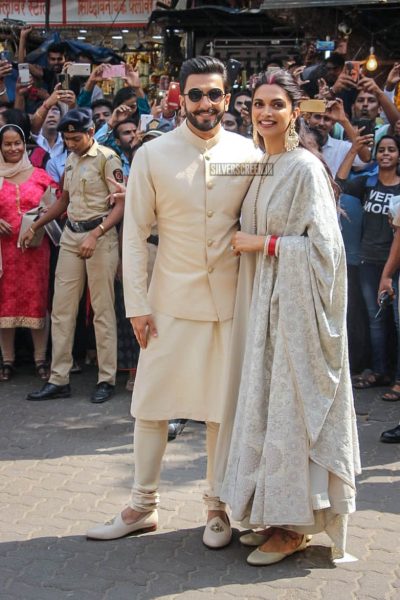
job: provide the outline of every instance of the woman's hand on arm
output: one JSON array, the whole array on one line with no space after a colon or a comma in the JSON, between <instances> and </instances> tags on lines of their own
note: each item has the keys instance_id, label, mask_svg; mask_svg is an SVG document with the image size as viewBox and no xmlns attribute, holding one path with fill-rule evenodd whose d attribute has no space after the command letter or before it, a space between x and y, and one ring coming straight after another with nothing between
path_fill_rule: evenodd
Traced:
<instances>
[{"instance_id":1,"label":"woman's hand on arm","mask_svg":"<svg viewBox=\"0 0 400 600\"><path fill-rule=\"evenodd\" d=\"M261 236L247 233L241 231L237 231L232 237L231 244L233 253L237 256L245 252L263 252L265 243L265 236Z\"/></svg>"},{"instance_id":2,"label":"woman's hand on arm","mask_svg":"<svg viewBox=\"0 0 400 600\"><path fill-rule=\"evenodd\" d=\"M107 176L106 178L109 183L113 185L113 188L111 188L110 195L108 196L108 200L111 207L118 201L125 202L126 188L122 183L116 182L116 180L111 177Z\"/></svg>"}]
</instances>

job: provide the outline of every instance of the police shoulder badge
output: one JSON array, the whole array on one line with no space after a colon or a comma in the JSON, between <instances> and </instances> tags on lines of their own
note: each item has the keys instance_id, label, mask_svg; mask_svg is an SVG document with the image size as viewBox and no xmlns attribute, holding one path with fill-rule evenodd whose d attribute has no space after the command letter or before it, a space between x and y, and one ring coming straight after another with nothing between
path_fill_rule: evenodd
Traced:
<instances>
[{"instance_id":1,"label":"police shoulder badge","mask_svg":"<svg viewBox=\"0 0 400 600\"><path fill-rule=\"evenodd\" d=\"M147 126L147 130L154 130L158 128L160 123L159 120L155 119L154 119L150 121Z\"/></svg>"},{"instance_id":2,"label":"police shoulder badge","mask_svg":"<svg viewBox=\"0 0 400 600\"><path fill-rule=\"evenodd\" d=\"M123 183L123 173L121 169L116 169L113 171L113 175L115 179L118 183Z\"/></svg>"}]
</instances>

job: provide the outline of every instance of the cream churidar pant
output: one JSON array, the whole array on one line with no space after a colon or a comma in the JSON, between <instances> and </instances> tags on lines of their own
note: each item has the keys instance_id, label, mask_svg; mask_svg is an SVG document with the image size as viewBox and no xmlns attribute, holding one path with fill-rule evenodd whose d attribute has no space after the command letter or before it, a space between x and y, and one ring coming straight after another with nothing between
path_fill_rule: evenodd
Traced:
<instances>
[{"instance_id":1,"label":"cream churidar pant","mask_svg":"<svg viewBox=\"0 0 400 600\"><path fill-rule=\"evenodd\" d=\"M162 458L166 448L168 433L168 420L156 421L136 419L135 425L134 438L135 478L130 503L130 507L139 512L146 512L156 509L159 503L159 496L158 491ZM215 451L219 427L219 423L206 422L207 454L207 489L203 498L209 510L225 510L225 504L221 502L214 495L212 486L213 478Z\"/></svg>"}]
</instances>

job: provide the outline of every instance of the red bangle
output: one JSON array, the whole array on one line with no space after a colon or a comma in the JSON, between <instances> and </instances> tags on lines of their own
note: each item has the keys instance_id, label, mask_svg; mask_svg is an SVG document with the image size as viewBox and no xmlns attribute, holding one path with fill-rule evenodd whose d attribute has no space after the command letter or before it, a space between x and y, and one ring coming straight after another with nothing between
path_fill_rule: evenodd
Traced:
<instances>
[{"instance_id":1,"label":"red bangle","mask_svg":"<svg viewBox=\"0 0 400 600\"><path fill-rule=\"evenodd\" d=\"M270 239L268 244L268 248L267 252L269 256L275 256L275 249L278 238L278 236L272 235Z\"/></svg>"}]
</instances>

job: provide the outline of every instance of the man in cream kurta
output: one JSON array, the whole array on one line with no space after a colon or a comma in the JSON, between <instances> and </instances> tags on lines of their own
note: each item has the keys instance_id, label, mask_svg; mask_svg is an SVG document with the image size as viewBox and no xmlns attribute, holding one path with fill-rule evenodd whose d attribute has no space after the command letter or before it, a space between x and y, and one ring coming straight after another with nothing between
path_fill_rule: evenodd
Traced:
<instances>
[{"instance_id":1,"label":"man in cream kurta","mask_svg":"<svg viewBox=\"0 0 400 600\"><path fill-rule=\"evenodd\" d=\"M108 526L98 527L87 533L89 537L112 539L136 530L156 527L158 521L154 517L159 500L158 489L161 463L167 440L168 419L187 418L207 422L208 477L209 488L205 500L209 510L209 524L214 532L202 539L210 546L226 545L230 539L224 505L213 494L211 486L215 445L223 411L221 381L231 328L237 279L238 261L230 247L232 235L238 229L241 206L251 180L250 164L258 158L252 141L222 129L220 121L229 104L229 95L224 94L225 81L220 69L225 69L218 60L200 57L184 63L181 75L181 102L187 118L181 126L139 149L135 155L127 188L123 243L124 290L126 311L142 349L139 361L132 404L132 414L136 418L134 446L135 460L135 478L130 506ZM159 244L149 291L147 287L147 239L155 222L158 228ZM197 102L192 101L192 89L204 94ZM221 99L206 95L220 89ZM224 534L215 541L218 531ZM206 72L200 71L206 64ZM182 79L186 67L186 79Z\"/></svg>"}]
</instances>

